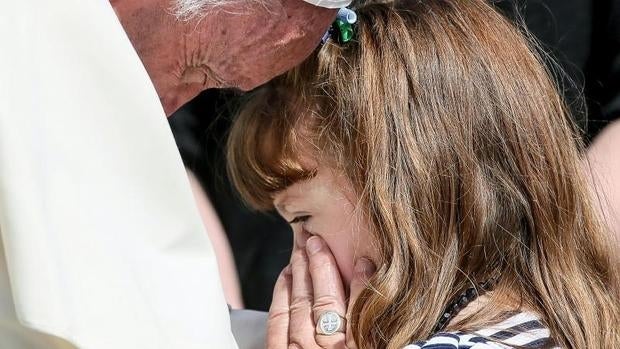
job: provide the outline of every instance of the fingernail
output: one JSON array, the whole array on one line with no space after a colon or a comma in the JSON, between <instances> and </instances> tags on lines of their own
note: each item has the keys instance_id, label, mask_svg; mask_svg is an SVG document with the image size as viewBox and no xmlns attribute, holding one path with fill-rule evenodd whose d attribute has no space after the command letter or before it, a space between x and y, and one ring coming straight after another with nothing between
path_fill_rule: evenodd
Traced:
<instances>
[{"instance_id":1,"label":"fingernail","mask_svg":"<svg viewBox=\"0 0 620 349\"><path fill-rule=\"evenodd\" d=\"M316 253L321 250L322 246L322 242L320 238L315 236L310 238L309 238L306 243L306 248L309 255L312 255Z\"/></svg>"},{"instance_id":2,"label":"fingernail","mask_svg":"<svg viewBox=\"0 0 620 349\"><path fill-rule=\"evenodd\" d=\"M357 273L365 275L373 275L376 270L376 268L373 262L367 258L363 257L357 260L355 264L354 271Z\"/></svg>"}]
</instances>

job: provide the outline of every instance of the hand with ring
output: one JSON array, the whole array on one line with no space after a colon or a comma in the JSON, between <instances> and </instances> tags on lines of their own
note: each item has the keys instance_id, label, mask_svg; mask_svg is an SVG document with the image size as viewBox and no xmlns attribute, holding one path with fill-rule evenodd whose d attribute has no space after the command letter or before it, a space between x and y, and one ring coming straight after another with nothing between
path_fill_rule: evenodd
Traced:
<instances>
[{"instance_id":1,"label":"hand with ring","mask_svg":"<svg viewBox=\"0 0 620 349\"><path fill-rule=\"evenodd\" d=\"M296 247L292 254L291 263L281 274L275 286L268 322L267 349L312 349L317 348L332 349L356 349L357 347L351 334L349 321L352 304L366 286L366 282L376 269L369 259L361 258L356 261L354 275L350 285L350 296L348 302L338 267L329 248L319 236L313 236L305 243L305 249Z\"/></svg>"}]
</instances>

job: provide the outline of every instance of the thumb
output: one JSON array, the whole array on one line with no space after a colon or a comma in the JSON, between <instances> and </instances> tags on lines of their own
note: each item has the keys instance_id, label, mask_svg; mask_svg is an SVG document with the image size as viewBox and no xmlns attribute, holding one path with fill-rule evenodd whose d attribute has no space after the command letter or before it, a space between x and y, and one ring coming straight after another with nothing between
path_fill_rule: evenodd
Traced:
<instances>
[{"instance_id":1,"label":"thumb","mask_svg":"<svg viewBox=\"0 0 620 349\"><path fill-rule=\"evenodd\" d=\"M350 295L347 310L347 317L346 344L348 349L353 349L357 348L355 341L352 335L351 326L352 313L354 304L364 289L366 289L369 285L369 280L376 271L376 266L371 260L365 257L361 257L356 261L354 269L354 274L350 284Z\"/></svg>"},{"instance_id":2,"label":"thumb","mask_svg":"<svg viewBox=\"0 0 620 349\"><path fill-rule=\"evenodd\" d=\"M350 285L350 290L349 305L352 305L362 292L368 285L369 280L376 271L376 267L374 263L369 259L365 257L360 257L356 262L354 268L354 273L353 278Z\"/></svg>"}]
</instances>

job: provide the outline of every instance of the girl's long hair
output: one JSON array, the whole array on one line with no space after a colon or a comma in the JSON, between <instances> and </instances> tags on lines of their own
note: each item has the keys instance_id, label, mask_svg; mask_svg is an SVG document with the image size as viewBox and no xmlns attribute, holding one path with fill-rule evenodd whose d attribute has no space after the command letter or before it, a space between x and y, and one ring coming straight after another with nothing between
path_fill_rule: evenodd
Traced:
<instances>
[{"instance_id":1,"label":"girl's long hair","mask_svg":"<svg viewBox=\"0 0 620 349\"><path fill-rule=\"evenodd\" d=\"M270 208L272 194L299 180L312 176L312 170L299 165L300 144L311 142L315 156L341 170L354 184L374 235L381 260L370 286L354 304L353 331L359 348L400 348L408 343L429 337L446 306L464 289L493 277L499 280L485 307L447 329L474 330L499 320L506 309L526 309L539 315L557 345L566 348L620 348L620 312L617 261L610 251L613 246L596 215L580 163L583 148L557 87L544 67L545 59L522 31L482 0L415 0L392 3L367 4L356 9L359 17L355 40L342 45L330 40L297 68L255 92L231 130L228 153L230 174L241 195L256 208Z\"/></svg>"}]
</instances>

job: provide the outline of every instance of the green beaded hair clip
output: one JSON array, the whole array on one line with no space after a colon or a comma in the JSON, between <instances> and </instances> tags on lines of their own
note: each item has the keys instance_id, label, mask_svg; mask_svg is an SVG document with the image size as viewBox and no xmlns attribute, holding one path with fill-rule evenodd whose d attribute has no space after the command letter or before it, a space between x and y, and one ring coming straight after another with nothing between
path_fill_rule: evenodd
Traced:
<instances>
[{"instance_id":1,"label":"green beaded hair clip","mask_svg":"<svg viewBox=\"0 0 620 349\"><path fill-rule=\"evenodd\" d=\"M355 26L354 26L357 21L357 17L356 13L352 10L347 8L341 8L338 12L337 16L331 27L330 27L321 40L321 44L324 45L331 37L335 40L340 44L346 43L350 41L354 38L355 34Z\"/></svg>"}]
</instances>

